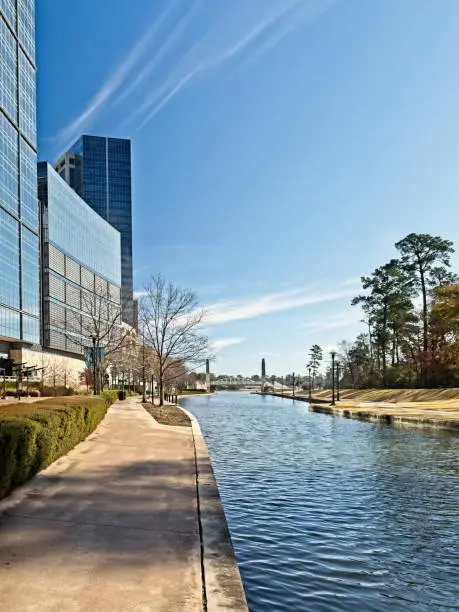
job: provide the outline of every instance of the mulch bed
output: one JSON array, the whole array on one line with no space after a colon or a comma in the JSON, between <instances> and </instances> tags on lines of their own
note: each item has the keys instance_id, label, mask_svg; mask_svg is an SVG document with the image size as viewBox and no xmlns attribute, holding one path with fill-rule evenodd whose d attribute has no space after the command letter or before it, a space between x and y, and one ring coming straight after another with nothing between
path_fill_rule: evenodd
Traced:
<instances>
[{"instance_id":1,"label":"mulch bed","mask_svg":"<svg viewBox=\"0 0 459 612\"><path fill-rule=\"evenodd\" d=\"M181 409L174 405L162 406L164 407L156 406L152 406L152 404L144 403L143 406L158 423L165 425L178 426L191 427L191 422L189 418Z\"/></svg>"}]
</instances>

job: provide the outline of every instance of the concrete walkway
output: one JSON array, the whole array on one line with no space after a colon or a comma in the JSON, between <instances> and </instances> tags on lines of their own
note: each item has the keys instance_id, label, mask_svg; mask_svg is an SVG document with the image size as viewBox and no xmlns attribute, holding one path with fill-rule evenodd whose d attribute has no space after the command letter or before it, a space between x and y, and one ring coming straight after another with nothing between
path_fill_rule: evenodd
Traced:
<instances>
[{"instance_id":1,"label":"concrete walkway","mask_svg":"<svg viewBox=\"0 0 459 612\"><path fill-rule=\"evenodd\" d=\"M183 612L203 610L203 591L194 447L192 428L160 426L142 407L136 398L111 406L107 416L96 432L67 455L56 462L15 494L0 504L0 549L0 608L2 612L19 611L88 611Z\"/></svg>"}]
</instances>

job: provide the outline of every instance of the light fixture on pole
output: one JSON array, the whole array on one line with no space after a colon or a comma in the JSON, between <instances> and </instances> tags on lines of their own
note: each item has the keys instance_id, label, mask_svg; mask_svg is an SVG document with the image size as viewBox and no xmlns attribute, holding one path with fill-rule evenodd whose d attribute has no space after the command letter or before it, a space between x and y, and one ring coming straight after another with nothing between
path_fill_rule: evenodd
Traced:
<instances>
[{"instance_id":1,"label":"light fixture on pole","mask_svg":"<svg viewBox=\"0 0 459 612\"><path fill-rule=\"evenodd\" d=\"M336 405L335 400L335 359L336 353L337 352L333 351L329 354L331 354L332 362L331 375L332 373L332 400L331 405L334 406Z\"/></svg>"},{"instance_id":2,"label":"light fixture on pole","mask_svg":"<svg viewBox=\"0 0 459 612\"><path fill-rule=\"evenodd\" d=\"M340 363L338 360L336 363L336 401L340 402Z\"/></svg>"}]
</instances>

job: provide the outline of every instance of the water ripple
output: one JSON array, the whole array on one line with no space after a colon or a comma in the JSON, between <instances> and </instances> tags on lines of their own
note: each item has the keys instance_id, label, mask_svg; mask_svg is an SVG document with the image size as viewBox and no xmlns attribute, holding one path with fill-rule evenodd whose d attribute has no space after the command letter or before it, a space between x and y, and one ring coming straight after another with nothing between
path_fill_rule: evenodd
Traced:
<instances>
[{"instance_id":1,"label":"water ripple","mask_svg":"<svg viewBox=\"0 0 459 612\"><path fill-rule=\"evenodd\" d=\"M250 611L375 612L441 612L459 609L459 438L446 432L428 433L309 413L306 405L282 399L220 392L214 397L196 397L186 400L186 407L198 418L207 441L245 587Z\"/></svg>"}]
</instances>

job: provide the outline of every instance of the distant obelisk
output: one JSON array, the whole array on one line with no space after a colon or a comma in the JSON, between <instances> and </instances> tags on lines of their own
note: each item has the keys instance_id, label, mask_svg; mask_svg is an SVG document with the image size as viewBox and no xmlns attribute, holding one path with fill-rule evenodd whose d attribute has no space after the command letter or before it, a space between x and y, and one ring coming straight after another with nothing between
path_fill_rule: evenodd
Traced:
<instances>
[{"instance_id":1,"label":"distant obelisk","mask_svg":"<svg viewBox=\"0 0 459 612\"><path fill-rule=\"evenodd\" d=\"M261 392L263 393L265 392L266 374L265 360L266 359L262 358L261 365Z\"/></svg>"},{"instance_id":2,"label":"distant obelisk","mask_svg":"<svg viewBox=\"0 0 459 612\"><path fill-rule=\"evenodd\" d=\"M210 392L210 386L211 388L210 381L210 364L209 359L206 359L206 391L209 392Z\"/></svg>"}]
</instances>

